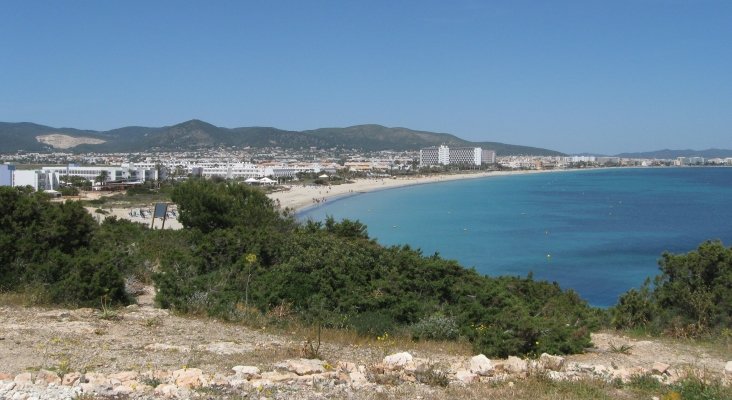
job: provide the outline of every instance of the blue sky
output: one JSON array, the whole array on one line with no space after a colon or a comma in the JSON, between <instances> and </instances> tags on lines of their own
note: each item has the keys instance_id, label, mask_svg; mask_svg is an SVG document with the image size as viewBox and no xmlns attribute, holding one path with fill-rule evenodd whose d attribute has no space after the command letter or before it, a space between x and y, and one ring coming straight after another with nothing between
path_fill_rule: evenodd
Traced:
<instances>
[{"instance_id":1,"label":"blue sky","mask_svg":"<svg viewBox=\"0 0 732 400\"><path fill-rule=\"evenodd\" d=\"M732 148L732 1L679 0L537 1L107 1L4 1L0 1L0 122L28 121L59 127L104 130L131 125L164 126L196 118L224 127L267 126L298 130L369 123L451 133L467 139L537 146L568 152L613 153L671 148Z\"/></svg>"}]
</instances>

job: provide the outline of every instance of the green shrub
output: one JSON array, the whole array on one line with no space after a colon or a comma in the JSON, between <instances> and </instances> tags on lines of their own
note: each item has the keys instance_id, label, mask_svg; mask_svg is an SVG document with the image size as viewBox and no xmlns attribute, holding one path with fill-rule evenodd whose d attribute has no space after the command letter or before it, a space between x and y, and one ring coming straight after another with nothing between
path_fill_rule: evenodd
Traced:
<instances>
[{"instance_id":1,"label":"green shrub","mask_svg":"<svg viewBox=\"0 0 732 400\"><path fill-rule=\"evenodd\" d=\"M79 190L77 187L69 186L64 186L66 187L61 187L59 191L62 196L78 196L79 194Z\"/></svg>"},{"instance_id":2,"label":"green shrub","mask_svg":"<svg viewBox=\"0 0 732 400\"><path fill-rule=\"evenodd\" d=\"M367 311L369 312L360 313L350 318L350 325L357 333L364 336L376 337L387 333L392 335L395 331L396 326L394 320L383 313L372 311Z\"/></svg>"},{"instance_id":3,"label":"green shrub","mask_svg":"<svg viewBox=\"0 0 732 400\"><path fill-rule=\"evenodd\" d=\"M720 331L732 325L732 248L725 248L720 241L708 241L701 244L695 251L679 255L665 253L659 261L661 274L655 277L652 288L648 281L638 290L632 289L620 297L618 304L612 310L612 323L617 328L633 328L646 327L655 332L665 332L674 336L695 337Z\"/></svg>"},{"instance_id":4,"label":"green shrub","mask_svg":"<svg viewBox=\"0 0 732 400\"><path fill-rule=\"evenodd\" d=\"M453 340L458 338L460 331L457 323L455 319L451 317L439 314L435 314L421 320L415 324L412 325L410 329L413 338L417 340L421 339L440 340Z\"/></svg>"},{"instance_id":5,"label":"green shrub","mask_svg":"<svg viewBox=\"0 0 732 400\"><path fill-rule=\"evenodd\" d=\"M718 379L707 380L699 377L691 376L671 385L671 391L679 394L681 399L688 400L725 400L732 399L732 387L723 385Z\"/></svg>"}]
</instances>

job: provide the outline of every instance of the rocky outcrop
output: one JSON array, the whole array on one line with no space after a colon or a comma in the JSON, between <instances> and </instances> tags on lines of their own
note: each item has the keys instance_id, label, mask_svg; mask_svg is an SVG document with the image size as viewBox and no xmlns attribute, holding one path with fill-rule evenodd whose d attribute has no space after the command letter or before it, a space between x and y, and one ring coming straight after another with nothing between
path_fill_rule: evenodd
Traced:
<instances>
[{"instance_id":1,"label":"rocky outcrop","mask_svg":"<svg viewBox=\"0 0 732 400\"><path fill-rule=\"evenodd\" d=\"M403 384L441 386L504 382L519 384L522 378L537 373L555 381L571 381L588 378L609 381L620 380L626 382L640 375L651 376L665 384L673 383L683 375L671 365L658 361L649 368L641 366L619 368L613 365L587 364L566 361L563 357L543 353L536 361L513 357L503 360L492 360L481 354L447 366L403 352L387 355L381 362L371 365L361 365L348 361L337 361L334 366L323 360L299 358L282 361L264 370L258 366L240 365L232 367L229 375L208 372L198 368L186 368L175 370L122 371L110 374L70 372L61 376L56 372L42 369L34 373L27 372L14 375L0 373L0 398L16 399L79 398L86 395L107 398L146 399L150 398L169 399L195 398L197 394L209 391L243 397L255 396L265 390L284 390L293 397L312 398L301 394L315 388L320 391L326 388L349 398L350 391L363 389L381 393L389 387L395 387ZM732 378L732 360L725 365L724 375Z\"/></svg>"},{"instance_id":2,"label":"rocky outcrop","mask_svg":"<svg viewBox=\"0 0 732 400\"><path fill-rule=\"evenodd\" d=\"M554 371L560 371L564 364L565 359L563 357L554 355L550 355L546 353L540 354L540 356L538 361L539 365L542 369Z\"/></svg>"},{"instance_id":3,"label":"rocky outcrop","mask_svg":"<svg viewBox=\"0 0 732 400\"><path fill-rule=\"evenodd\" d=\"M383 363L386 368L392 369L396 369L405 366L413 360L413 358L411 354L407 352L401 352L384 357Z\"/></svg>"},{"instance_id":4,"label":"rocky outcrop","mask_svg":"<svg viewBox=\"0 0 732 400\"><path fill-rule=\"evenodd\" d=\"M326 372L326 367L325 369L326 362L314 359L305 359L301 358L301 359L288 360L282 363L277 364L276 367L282 369L292 372L300 376L305 375L309 375Z\"/></svg>"},{"instance_id":5,"label":"rocky outcrop","mask_svg":"<svg viewBox=\"0 0 732 400\"><path fill-rule=\"evenodd\" d=\"M473 374L484 376L488 376L494 371L494 367L489 359L485 355L481 354L471 358L470 363L470 368L469 372Z\"/></svg>"}]
</instances>

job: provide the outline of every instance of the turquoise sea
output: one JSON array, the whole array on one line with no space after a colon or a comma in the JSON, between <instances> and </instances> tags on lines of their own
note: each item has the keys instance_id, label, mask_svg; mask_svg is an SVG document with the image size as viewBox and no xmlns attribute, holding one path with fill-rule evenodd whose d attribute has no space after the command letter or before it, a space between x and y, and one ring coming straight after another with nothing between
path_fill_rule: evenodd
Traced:
<instances>
[{"instance_id":1,"label":"turquoise sea","mask_svg":"<svg viewBox=\"0 0 732 400\"><path fill-rule=\"evenodd\" d=\"M329 214L338 219L357 219L369 226L369 235L385 245L408 244L428 255L438 252L442 257L458 260L462 265L492 276L504 275L525 276L532 271L535 278L558 282L564 288L572 288L593 305L605 307L615 304L619 295L658 273L657 261L664 251L688 252L707 239L720 239L728 246L732 245L732 168L700 168L650 168L583 170L525 175L502 176L446 182L378 191L337 199L300 213L297 218L322 220Z\"/></svg>"}]
</instances>

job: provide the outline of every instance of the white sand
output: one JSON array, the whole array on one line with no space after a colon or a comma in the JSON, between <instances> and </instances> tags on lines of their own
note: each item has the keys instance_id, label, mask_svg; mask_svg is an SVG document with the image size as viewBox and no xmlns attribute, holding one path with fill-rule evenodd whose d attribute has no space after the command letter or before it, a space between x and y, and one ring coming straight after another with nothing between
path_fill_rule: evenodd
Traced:
<instances>
[{"instance_id":1,"label":"white sand","mask_svg":"<svg viewBox=\"0 0 732 400\"><path fill-rule=\"evenodd\" d=\"M531 170L529 171L499 171L453 174L433 175L420 177L364 179L358 179L351 183L329 186L306 186L294 185L284 186L285 190L269 194L268 196L279 203L280 207L299 211L305 208L318 205L338 197L373 191L414 185L435 183L456 180L481 178L499 176L551 172L555 170Z\"/></svg>"},{"instance_id":2,"label":"white sand","mask_svg":"<svg viewBox=\"0 0 732 400\"><path fill-rule=\"evenodd\" d=\"M103 214L97 213L95 207L86 207L89 213L97 220L101 222L109 216L115 216L120 219L126 219L135 222L144 224L150 228L152 221L152 217L142 218L139 214L140 207L128 208L113 208L101 207L108 214ZM176 218L166 218L164 225L164 229L181 229L182 225ZM154 218L154 229L159 229L163 228L163 220L160 218ZM146 210L152 211L153 207L151 204L150 206L142 208ZM138 216L129 215L134 211L138 211Z\"/></svg>"}]
</instances>

